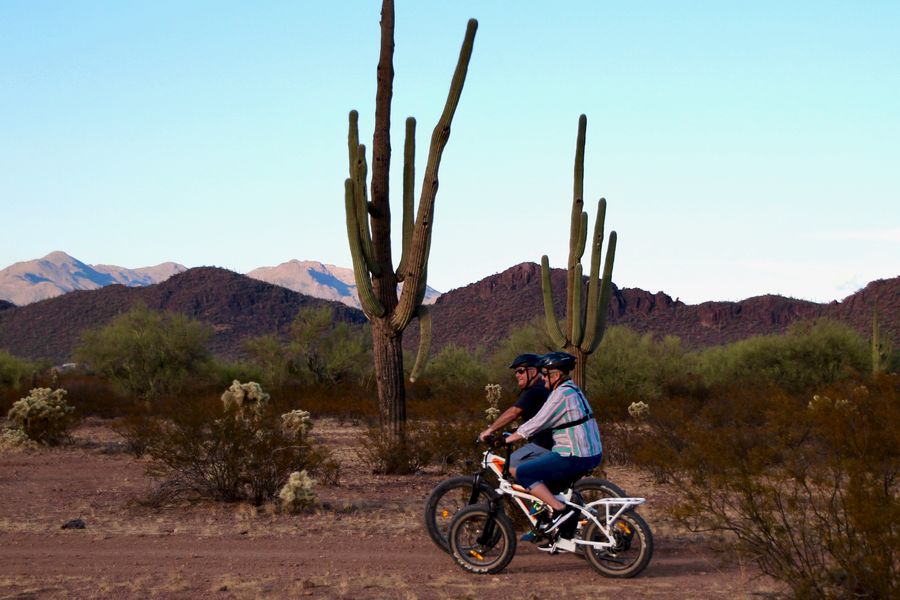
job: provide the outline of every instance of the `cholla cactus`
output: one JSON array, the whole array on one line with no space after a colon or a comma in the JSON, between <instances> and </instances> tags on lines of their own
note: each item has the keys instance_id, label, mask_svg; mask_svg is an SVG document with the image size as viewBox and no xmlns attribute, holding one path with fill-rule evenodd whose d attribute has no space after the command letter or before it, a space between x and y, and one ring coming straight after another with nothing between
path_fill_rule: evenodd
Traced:
<instances>
[{"instance_id":1,"label":"cholla cactus","mask_svg":"<svg viewBox=\"0 0 900 600\"><path fill-rule=\"evenodd\" d=\"M644 420L649 414L650 410L650 406L642 401L634 402L629 405L628 410L629 415L634 419L638 421Z\"/></svg>"},{"instance_id":2,"label":"cholla cactus","mask_svg":"<svg viewBox=\"0 0 900 600\"><path fill-rule=\"evenodd\" d=\"M36 449L39 445L26 434L24 430L17 428L6 428L0 434L0 451L14 450L15 451Z\"/></svg>"},{"instance_id":3,"label":"cholla cactus","mask_svg":"<svg viewBox=\"0 0 900 600\"><path fill-rule=\"evenodd\" d=\"M278 494L281 501L282 509L286 512L294 513L312 507L316 501L316 495L314 489L314 482L308 475L306 470L291 473L287 482Z\"/></svg>"},{"instance_id":4,"label":"cholla cactus","mask_svg":"<svg viewBox=\"0 0 900 600\"><path fill-rule=\"evenodd\" d=\"M851 402L847 399L833 399L827 396L815 394L808 404L808 410L821 410L826 408L841 409L851 407Z\"/></svg>"},{"instance_id":5,"label":"cholla cactus","mask_svg":"<svg viewBox=\"0 0 900 600\"><path fill-rule=\"evenodd\" d=\"M485 411L485 416L488 423L492 423L499 417L500 413L498 402L501 396L502 388L500 384L488 384L485 386L486 398L489 406Z\"/></svg>"},{"instance_id":6,"label":"cholla cactus","mask_svg":"<svg viewBox=\"0 0 900 600\"><path fill-rule=\"evenodd\" d=\"M312 422L309 411L296 409L292 411L281 415L281 423L282 431L287 437L300 438L304 436L312 427Z\"/></svg>"},{"instance_id":7,"label":"cholla cactus","mask_svg":"<svg viewBox=\"0 0 900 600\"><path fill-rule=\"evenodd\" d=\"M73 422L73 413L75 409L66 402L65 397L67 393L65 389L33 388L27 397L21 399L14 403L7 416L16 428L20 429L31 439L44 444L52 445L60 442L67 437L67 431Z\"/></svg>"},{"instance_id":8,"label":"cholla cactus","mask_svg":"<svg viewBox=\"0 0 900 600\"><path fill-rule=\"evenodd\" d=\"M221 399L225 407L226 411L233 410L239 415L245 418L257 417L261 415L267 406L270 399L270 395L264 392L259 384L255 382L250 382L243 384L237 380L234 380L231 386L222 394Z\"/></svg>"}]
</instances>

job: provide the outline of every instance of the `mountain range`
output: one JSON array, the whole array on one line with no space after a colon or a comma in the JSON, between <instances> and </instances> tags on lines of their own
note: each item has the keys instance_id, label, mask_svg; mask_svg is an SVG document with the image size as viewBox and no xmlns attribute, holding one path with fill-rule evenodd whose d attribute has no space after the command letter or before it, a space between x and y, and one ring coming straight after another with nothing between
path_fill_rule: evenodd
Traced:
<instances>
[{"instance_id":1,"label":"mountain range","mask_svg":"<svg viewBox=\"0 0 900 600\"><path fill-rule=\"evenodd\" d=\"M142 287L162 282L174 275L186 271L186 267L178 263L168 262L155 266L132 269L110 265L88 265L62 251L55 251L40 259L16 263L0 271L0 301L7 301L19 306L54 297L73 291L98 289L108 285L118 284L130 287ZM355 308L360 308L353 270L313 261L292 260L273 267L260 267L247 273L249 277L284 287L313 297L338 301ZM424 303L432 304L441 293L427 286Z\"/></svg>"},{"instance_id":2,"label":"mountain range","mask_svg":"<svg viewBox=\"0 0 900 600\"><path fill-rule=\"evenodd\" d=\"M662 292L653 293L637 288L620 289L613 283L607 319L608 325L624 325L640 333L677 336L687 348L695 349L734 342L751 336L783 332L796 321L829 318L849 324L867 339L871 336L873 309L877 302L881 330L900 343L900 277L890 279L875 281L839 302L817 303L774 295L764 295L735 302L725 301L688 305ZM439 349L449 343L470 348L482 347L490 348L514 329L544 316L540 266L534 263L522 263L480 281L442 294L431 308L433 319L432 348ZM550 276L557 319L565 319L566 271L555 268ZM404 336L404 345L413 350L418 338L415 322Z\"/></svg>"},{"instance_id":3,"label":"mountain range","mask_svg":"<svg viewBox=\"0 0 900 600\"><path fill-rule=\"evenodd\" d=\"M16 263L0 271L0 300L5 300L20 306L58 296L75 290L90 290L116 284L132 287L145 286L160 282L176 274L187 270L185 266L172 262L166 262L156 266L132 269L109 265L88 265L62 251L55 251L40 259Z\"/></svg>"},{"instance_id":4,"label":"mountain range","mask_svg":"<svg viewBox=\"0 0 900 600\"><path fill-rule=\"evenodd\" d=\"M99 328L140 302L153 309L177 311L210 324L214 333L209 347L218 357L235 358L242 356L242 339L269 333L286 336L297 311L306 306L331 306L337 320L359 323L366 321L362 312L338 302L319 299L223 269L202 267L183 271L158 284L138 288L112 284L95 290L77 291L24 306L14 306L0 302L0 347L24 358L68 362L83 330ZM613 289L608 315L609 325L625 325L641 333L678 336L688 348L699 348L736 341L753 335L783 332L792 322L828 317L847 323L867 338L871 335L872 313L877 302L882 331L893 340L900 340L900 277L875 281L839 302L823 304L770 295L756 297L737 302L710 302L689 306L661 292L655 294L638 289ZM522 263L472 284L442 294L433 305L433 352L451 343L468 348L484 347L490 349L515 329L543 316L540 267L533 263ZM564 317L565 270L552 271L554 301L557 316ZM415 320L404 336L404 346L414 352L418 333Z\"/></svg>"},{"instance_id":5,"label":"mountain range","mask_svg":"<svg viewBox=\"0 0 900 600\"><path fill-rule=\"evenodd\" d=\"M249 277L284 287L301 293L319 298L338 301L361 310L353 269L339 267L314 261L300 261L295 259L273 267L261 267L248 272ZM441 294L427 285L423 304L432 304Z\"/></svg>"}]
</instances>

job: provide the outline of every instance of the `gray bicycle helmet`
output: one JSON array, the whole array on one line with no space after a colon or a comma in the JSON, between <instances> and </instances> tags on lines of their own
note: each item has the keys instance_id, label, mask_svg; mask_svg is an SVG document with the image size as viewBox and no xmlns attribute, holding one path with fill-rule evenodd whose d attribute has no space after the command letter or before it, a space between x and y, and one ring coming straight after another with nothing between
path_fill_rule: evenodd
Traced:
<instances>
[{"instance_id":1,"label":"gray bicycle helmet","mask_svg":"<svg viewBox=\"0 0 900 600\"><path fill-rule=\"evenodd\" d=\"M576 361L576 357L565 352L552 352L542 356L540 360L540 367L547 369L553 369L568 373L575 369Z\"/></svg>"}]
</instances>

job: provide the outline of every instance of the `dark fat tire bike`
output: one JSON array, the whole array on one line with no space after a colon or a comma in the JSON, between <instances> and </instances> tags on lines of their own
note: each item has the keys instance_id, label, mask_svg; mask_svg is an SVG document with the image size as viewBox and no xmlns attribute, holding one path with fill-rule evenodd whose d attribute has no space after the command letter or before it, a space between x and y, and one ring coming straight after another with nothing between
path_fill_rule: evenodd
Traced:
<instances>
[{"instance_id":1,"label":"dark fat tire bike","mask_svg":"<svg viewBox=\"0 0 900 600\"><path fill-rule=\"evenodd\" d=\"M514 557L516 549L516 535L511 521L505 513L491 508L489 504L477 504L464 507L455 516L448 533L451 554L460 566L466 570L478 574L491 574L501 572Z\"/></svg>"},{"instance_id":2,"label":"dark fat tire bike","mask_svg":"<svg viewBox=\"0 0 900 600\"><path fill-rule=\"evenodd\" d=\"M444 481L434 488L425 504L424 521L429 535L436 545L444 551L449 552L448 534L451 521L461 509L474 504L486 504L498 497L494 489L484 481L482 474L470 476L457 476ZM584 478L577 481L573 487L583 505L603 498L621 498L627 495L620 487L604 479L598 478ZM478 480L478 492L473 494L473 486Z\"/></svg>"}]
</instances>

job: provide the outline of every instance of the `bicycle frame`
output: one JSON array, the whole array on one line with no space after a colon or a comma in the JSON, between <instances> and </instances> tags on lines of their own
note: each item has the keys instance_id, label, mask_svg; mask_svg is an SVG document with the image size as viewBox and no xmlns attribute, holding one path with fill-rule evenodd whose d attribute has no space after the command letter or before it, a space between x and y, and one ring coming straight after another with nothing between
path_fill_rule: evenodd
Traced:
<instances>
[{"instance_id":1,"label":"bicycle frame","mask_svg":"<svg viewBox=\"0 0 900 600\"><path fill-rule=\"evenodd\" d=\"M578 545L587 546L600 550L614 547L617 543L611 533L611 528L617 519L626 511L645 502L645 498L603 498L581 506L571 502L572 490L571 486L565 494L555 494L557 499L581 513L580 521L587 519L594 522L607 539L599 541L590 541L579 539L567 540L561 539L545 550L552 552L557 550L574 551ZM482 463L483 472L489 470L497 475L499 482L496 491L499 497L508 496L523 513L535 530L538 526L538 515L549 509L545 502L530 493L523 487L510 481L509 464L509 449L507 445L507 457L502 457L488 450L484 452ZM482 536L486 540L490 539L492 528L488 523ZM539 510L533 511L529 509L528 504L541 506ZM603 516L597 512L600 506L604 507ZM493 505L491 510L497 510Z\"/></svg>"}]
</instances>

